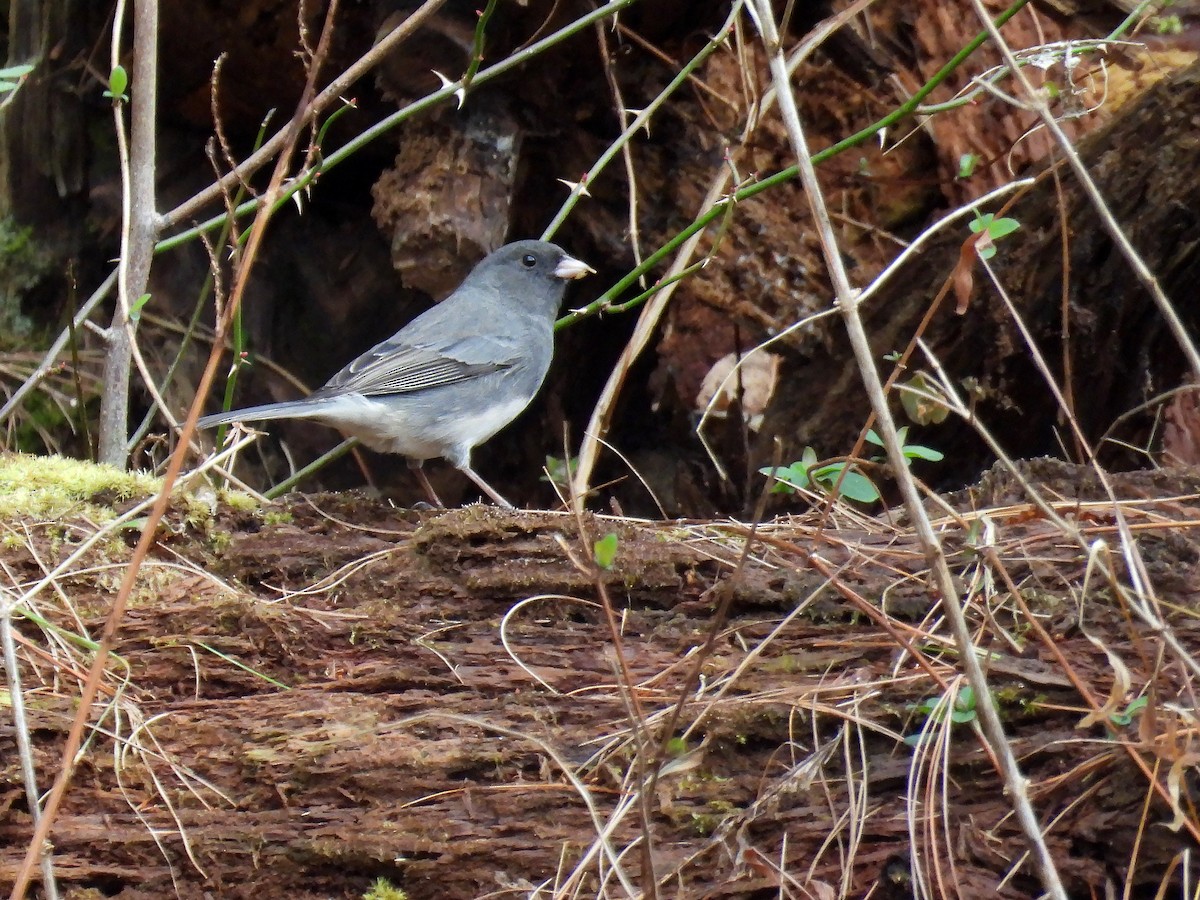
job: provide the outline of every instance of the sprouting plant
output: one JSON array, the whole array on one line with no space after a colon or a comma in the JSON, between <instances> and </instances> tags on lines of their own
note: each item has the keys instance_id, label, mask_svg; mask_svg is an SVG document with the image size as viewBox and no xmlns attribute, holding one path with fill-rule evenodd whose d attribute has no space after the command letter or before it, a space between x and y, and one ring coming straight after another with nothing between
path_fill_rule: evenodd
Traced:
<instances>
[{"instance_id":1,"label":"sprouting plant","mask_svg":"<svg viewBox=\"0 0 1200 900\"><path fill-rule=\"evenodd\" d=\"M831 492L841 478L840 493L847 498L866 503L874 502L880 498L880 493L870 479L853 468L848 468L851 464L843 461L818 465L818 458L815 450L810 446L804 449L801 459L785 467L764 467L759 470L762 475L773 475L777 482L772 488L773 493L791 493L810 488Z\"/></svg>"},{"instance_id":2,"label":"sprouting plant","mask_svg":"<svg viewBox=\"0 0 1200 900\"><path fill-rule=\"evenodd\" d=\"M920 459L935 462L944 460L944 454L932 448L917 444L907 444L908 425L898 429L898 436L902 446L902 453L907 464L911 464L912 459ZM866 442L882 448L884 446L883 439L872 429L867 432ZM880 455L872 458L876 461L884 461L887 457Z\"/></svg>"},{"instance_id":3,"label":"sprouting plant","mask_svg":"<svg viewBox=\"0 0 1200 900\"><path fill-rule=\"evenodd\" d=\"M122 65L115 65L111 71L108 83L108 89L101 95L112 100L114 106L124 102L128 102L129 98L126 89L128 85L128 74Z\"/></svg>"},{"instance_id":4,"label":"sprouting plant","mask_svg":"<svg viewBox=\"0 0 1200 900\"><path fill-rule=\"evenodd\" d=\"M930 722L939 722L945 720L948 709L951 724L962 724L975 721L977 717L975 692L970 685L964 685L956 693L953 704L948 707L940 697L931 697L907 706L911 711L924 716L925 720L920 731L905 738L905 743L914 747L920 740L925 726Z\"/></svg>"},{"instance_id":5,"label":"sprouting plant","mask_svg":"<svg viewBox=\"0 0 1200 900\"><path fill-rule=\"evenodd\" d=\"M760 474L773 475L777 482L771 489L776 493L790 493L809 488L831 492L837 487L841 496L864 503L872 503L882 498L879 490L868 477L855 469L852 462L840 461L819 465L816 451L811 447L806 447L800 460L785 467L764 467L759 470ZM926 446L906 443L908 426L898 430L906 463L914 459L941 461L945 454ZM883 441L874 430L868 430L866 441L882 448ZM881 461L885 457L875 456L873 461Z\"/></svg>"},{"instance_id":6,"label":"sprouting plant","mask_svg":"<svg viewBox=\"0 0 1200 900\"><path fill-rule=\"evenodd\" d=\"M547 455L545 459L545 473L542 477L542 480L565 489L574 475L578 466L578 457L563 458Z\"/></svg>"},{"instance_id":7,"label":"sprouting plant","mask_svg":"<svg viewBox=\"0 0 1200 900\"><path fill-rule=\"evenodd\" d=\"M978 255L985 260L993 257L996 252L995 242L1015 232L1020 226L1018 221L1007 217L998 219L991 213L977 214L976 218L969 223L969 227L972 232L981 235L975 245Z\"/></svg>"},{"instance_id":8,"label":"sprouting plant","mask_svg":"<svg viewBox=\"0 0 1200 900\"><path fill-rule=\"evenodd\" d=\"M1140 697L1129 703L1123 711L1119 712L1115 712L1109 715L1109 721L1118 726L1125 727L1129 726L1132 722L1135 716L1139 714L1146 706L1149 700L1145 697Z\"/></svg>"}]
</instances>

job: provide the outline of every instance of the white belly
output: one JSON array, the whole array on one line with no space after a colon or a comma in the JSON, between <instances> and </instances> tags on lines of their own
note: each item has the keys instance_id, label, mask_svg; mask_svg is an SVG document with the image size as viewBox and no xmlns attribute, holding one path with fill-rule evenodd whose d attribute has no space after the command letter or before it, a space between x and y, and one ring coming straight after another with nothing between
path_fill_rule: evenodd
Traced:
<instances>
[{"instance_id":1,"label":"white belly","mask_svg":"<svg viewBox=\"0 0 1200 900\"><path fill-rule=\"evenodd\" d=\"M518 398L490 405L481 411L465 410L462 404L448 406L434 402L433 396L400 395L386 399L369 398L353 394L337 398L318 416L320 420L358 438L367 447L382 452L398 453L415 460L445 458L457 466L469 465L470 450L488 440L515 418L528 404L531 398Z\"/></svg>"}]
</instances>

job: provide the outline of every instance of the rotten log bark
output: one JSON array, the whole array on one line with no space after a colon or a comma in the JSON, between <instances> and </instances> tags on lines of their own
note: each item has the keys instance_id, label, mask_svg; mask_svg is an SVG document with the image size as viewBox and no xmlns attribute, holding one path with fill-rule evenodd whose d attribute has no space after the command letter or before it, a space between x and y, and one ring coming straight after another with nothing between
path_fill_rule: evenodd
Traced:
<instances>
[{"instance_id":1,"label":"rotten log bark","mask_svg":"<svg viewBox=\"0 0 1200 900\"><path fill-rule=\"evenodd\" d=\"M348 495L323 495L276 507L273 526L254 515L228 513L200 534L176 514L139 605L127 614L117 651L130 667L116 710L104 723L125 736L137 726L136 748L98 738L84 758L52 837L62 882L130 897L357 897L380 875L418 898L472 897L563 881L595 839L594 819L561 767L569 767L606 821L630 786L627 706L615 681L611 642L590 579L571 563L560 542L580 546L571 516L469 509L421 515ZM831 532L818 544L801 521L765 526L757 563L730 579L741 530L735 526L637 523L588 519L589 541L610 530L620 537L608 590L619 603L626 656L651 721L675 703L692 649L704 642L718 583L736 591L731 618L704 669L708 689L688 701L682 724L694 723L653 797L655 868L678 896L744 896L780 885L780 873L859 894L910 875L909 848L921 860L953 858L963 895L1027 896L1036 883L1025 871L996 889L1022 845L993 769L968 729L953 731L945 804L956 845L943 846L938 829L912 836L905 807L914 751L899 739L920 729L911 706L936 694L936 686L907 665L898 679L896 645L879 627L862 619L805 561L815 551L840 570L840 585L879 601L897 621L920 621L935 603L922 586L920 553L902 532ZM990 672L1041 815L1055 823L1048 840L1071 891L1099 890L1121 861L1137 857L1137 871L1114 876L1153 885L1190 837L1161 830L1133 854L1146 787L1101 726L1079 732L1079 699L1045 648L1029 645L1019 655L992 630ZM1040 562L1049 535L1035 517L1004 519L1012 577L1028 587L1065 654L1097 685L1108 683L1110 661L1080 632L1077 601L1054 593L1081 581L1085 560ZM1164 600L1183 608L1197 577L1198 544L1175 524L1200 518L1188 504L1163 502L1146 511L1145 544ZM28 670L39 773L52 773L72 702L45 656ZM1179 671L1135 652L1121 611L1093 600L1086 627L1162 697L1175 696ZM10 883L29 830L5 719L0 737L0 887ZM85 622L99 622L110 598L103 568L66 577L61 586ZM1196 478L1162 473L1122 481L1122 496L1197 495ZM1044 465L1028 472L1064 496L1095 497L1099 489L1085 472ZM827 850L851 813L858 822L857 851L847 858ZM1009 502L1012 482L997 476L963 506ZM4 549L8 570L32 578L39 570L26 550ZM44 560L66 551L50 529L30 527ZM1200 626L1183 614L1171 621L1193 652L1200 652ZM639 836L632 814L611 832L617 853ZM950 538L957 572L977 564L973 549ZM601 894L595 861L581 870L585 896ZM1151 820L1169 820L1169 809L1152 799ZM66 610L43 608L65 627L75 627ZM96 552L117 563L120 545ZM23 634L37 644L39 632L24 621Z\"/></svg>"},{"instance_id":2,"label":"rotten log bark","mask_svg":"<svg viewBox=\"0 0 1200 900\"><path fill-rule=\"evenodd\" d=\"M1122 415L1155 394L1177 386L1185 368L1181 355L1141 286L1103 232L1077 184L1064 169L1061 198L1052 179L1046 176L1006 213L1021 222L1021 230L1003 242L994 264L1041 350L1075 402L1074 411L1089 439L1096 440ZM1200 277L1200 207L1195 202L1200 146L1194 139L1194 110L1200 99L1200 67L1193 66L1163 80L1121 109L1108 125L1082 141L1079 149L1115 214L1190 328L1200 330L1200 307L1193 300ZM954 382L973 382L978 413L1016 458L1060 453L1059 412L1016 328L981 270L976 270L974 298L966 315L955 316L952 298L944 304L924 338ZM807 443L849 450L868 412L844 337L835 333L803 358L792 358L761 433L788 435L800 447ZM875 297L865 315L878 356L904 348L927 307L954 270L967 230L951 229L915 258ZM937 427L935 443L948 457L937 473L941 485L968 482L990 463L990 453L965 422L951 420ZM1137 445L1151 432L1154 411L1127 424L1118 436ZM1127 465L1133 461L1123 450L1109 448L1107 461ZM1069 248L1064 261L1062 250L1064 218ZM771 448L762 446L756 458L768 458ZM812 403L815 394L836 402Z\"/></svg>"}]
</instances>

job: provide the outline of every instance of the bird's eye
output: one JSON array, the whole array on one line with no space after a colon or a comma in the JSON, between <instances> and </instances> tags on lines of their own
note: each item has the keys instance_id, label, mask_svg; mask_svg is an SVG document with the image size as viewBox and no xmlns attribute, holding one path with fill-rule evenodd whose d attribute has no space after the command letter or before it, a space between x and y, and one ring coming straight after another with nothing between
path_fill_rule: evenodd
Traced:
<instances>
[{"instance_id":1,"label":"bird's eye","mask_svg":"<svg viewBox=\"0 0 1200 900\"><path fill-rule=\"evenodd\" d=\"M536 257L532 254L527 254L522 257L521 264L527 269L531 269L535 267L537 263Z\"/></svg>"}]
</instances>

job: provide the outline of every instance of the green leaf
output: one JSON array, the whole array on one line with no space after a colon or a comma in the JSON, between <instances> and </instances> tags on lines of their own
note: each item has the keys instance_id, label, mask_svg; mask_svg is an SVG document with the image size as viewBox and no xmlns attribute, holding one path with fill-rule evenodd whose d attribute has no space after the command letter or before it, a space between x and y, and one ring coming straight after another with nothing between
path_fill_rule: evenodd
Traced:
<instances>
[{"instance_id":1,"label":"green leaf","mask_svg":"<svg viewBox=\"0 0 1200 900\"><path fill-rule=\"evenodd\" d=\"M839 494L846 498L865 503L871 503L880 499L880 493L868 478L851 468L841 480ZM811 471L810 477L830 491L834 490L842 471L846 467L846 463L834 463Z\"/></svg>"},{"instance_id":2,"label":"green leaf","mask_svg":"<svg viewBox=\"0 0 1200 900\"><path fill-rule=\"evenodd\" d=\"M979 240L976 247L977 254L983 259L990 259L995 255L996 249L993 242L1003 238L1019 229L1019 222L1011 218L996 219L993 213L979 215L969 223L970 230L974 233L986 232L988 238Z\"/></svg>"},{"instance_id":3,"label":"green leaf","mask_svg":"<svg viewBox=\"0 0 1200 900\"><path fill-rule=\"evenodd\" d=\"M919 425L940 424L949 416L950 411L947 405L927 395L940 396L941 392L935 383L924 373L917 371L907 381L899 383L911 390L900 390L900 400L908 420Z\"/></svg>"},{"instance_id":4,"label":"green leaf","mask_svg":"<svg viewBox=\"0 0 1200 900\"><path fill-rule=\"evenodd\" d=\"M908 709L914 712L922 714L927 716L931 714L936 707L938 702L936 698L928 697L917 703L911 703L907 705Z\"/></svg>"},{"instance_id":5,"label":"green leaf","mask_svg":"<svg viewBox=\"0 0 1200 900\"><path fill-rule=\"evenodd\" d=\"M108 91L104 96L111 96L115 98L123 97L128 85L128 76L126 71L122 65L116 65L112 70L110 74L108 86Z\"/></svg>"},{"instance_id":6,"label":"green leaf","mask_svg":"<svg viewBox=\"0 0 1200 900\"><path fill-rule=\"evenodd\" d=\"M609 533L594 543L594 558L596 562L602 569L610 570L614 562L619 543L618 536L614 533Z\"/></svg>"},{"instance_id":7,"label":"green leaf","mask_svg":"<svg viewBox=\"0 0 1200 900\"><path fill-rule=\"evenodd\" d=\"M772 487L772 493L779 493L794 494L796 490L806 488L809 484L808 466L802 462L797 462L785 467L765 467L759 469L759 473L765 476L773 476L777 481Z\"/></svg>"},{"instance_id":8,"label":"green leaf","mask_svg":"<svg viewBox=\"0 0 1200 900\"><path fill-rule=\"evenodd\" d=\"M23 64L4 68L0 68L0 79L20 79L31 72L35 67L30 64Z\"/></svg>"},{"instance_id":9,"label":"green leaf","mask_svg":"<svg viewBox=\"0 0 1200 900\"><path fill-rule=\"evenodd\" d=\"M957 176L960 179L967 179L973 174L980 157L973 153L964 153L959 157Z\"/></svg>"},{"instance_id":10,"label":"green leaf","mask_svg":"<svg viewBox=\"0 0 1200 900\"><path fill-rule=\"evenodd\" d=\"M761 475L773 475L777 482L772 488L773 493L793 493L797 490L806 488L813 484L819 485L827 491L831 491L848 464L840 462L817 467L818 457L814 448L806 446L801 459L786 467L765 467L758 470ZM842 480L839 493L842 497L870 504L880 499L880 492L867 477L851 469Z\"/></svg>"},{"instance_id":11,"label":"green leaf","mask_svg":"<svg viewBox=\"0 0 1200 900\"><path fill-rule=\"evenodd\" d=\"M545 458L545 473L540 480L561 486L568 484L578 468L578 457L571 457L565 460L548 454Z\"/></svg>"},{"instance_id":12,"label":"green leaf","mask_svg":"<svg viewBox=\"0 0 1200 900\"><path fill-rule=\"evenodd\" d=\"M988 213L986 214L980 214L974 219L968 223L971 233L978 233L983 231L989 227L994 218L994 214Z\"/></svg>"},{"instance_id":13,"label":"green leaf","mask_svg":"<svg viewBox=\"0 0 1200 900\"><path fill-rule=\"evenodd\" d=\"M881 496L875 485L864 475L855 471L850 471L842 481L841 494L848 498L859 502L870 503L878 501Z\"/></svg>"},{"instance_id":14,"label":"green leaf","mask_svg":"<svg viewBox=\"0 0 1200 900\"><path fill-rule=\"evenodd\" d=\"M993 240L997 240L1012 234L1020 228L1020 224L1016 219L1007 218L995 219L990 223L987 230Z\"/></svg>"},{"instance_id":15,"label":"green leaf","mask_svg":"<svg viewBox=\"0 0 1200 900\"><path fill-rule=\"evenodd\" d=\"M143 308L150 299L151 295L147 293L140 296L132 305L130 309L130 320L135 323L139 321L141 312Z\"/></svg>"},{"instance_id":16,"label":"green leaf","mask_svg":"<svg viewBox=\"0 0 1200 900\"><path fill-rule=\"evenodd\" d=\"M1121 726L1127 726L1131 724L1135 715L1141 712L1148 702L1147 697L1141 697L1131 702L1124 711L1111 714L1109 718L1112 723Z\"/></svg>"},{"instance_id":17,"label":"green leaf","mask_svg":"<svg viewBox=\"0 0 1200 900\"><path fill-rule=\"evenodd\" d=\"M950 714L951 723L960 724L972 721L976 719L976 698L973 688L969 685L964 685L957 693Z\"/></svg>"},{"instance_id":18,"label":"green leaf","mask_svg":"<svg viewBox=\"0 0 1200 900\"><path fill-rule=\"evenodd\" d=\"M920 445L906 445L904 448L904 455L909 458L916 458L936 462L944 459L944 454L934 449Z\"/></svg>"}]
</instances>

